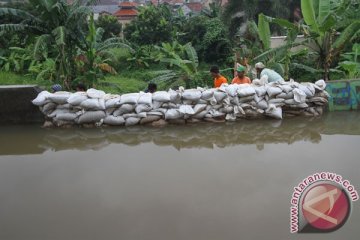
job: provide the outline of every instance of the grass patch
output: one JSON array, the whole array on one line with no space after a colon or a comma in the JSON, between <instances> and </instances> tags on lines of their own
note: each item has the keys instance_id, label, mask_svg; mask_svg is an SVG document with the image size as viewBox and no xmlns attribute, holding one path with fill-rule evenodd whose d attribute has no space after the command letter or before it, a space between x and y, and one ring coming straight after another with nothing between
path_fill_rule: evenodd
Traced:
<instances>
[{"instance_id":1,"label":"grass patch","mask_svg":"<svg viewBox=\"0 0 360 240\"><path fill-rule=\"evenodd\" d=\"M143 91L145 90L148 84L147 82L134 78L125 77L120 75L117 75L113 76L108 76L103 80L99 80L99 84L98 84L97 88L102 90L108 93L122 93L120 94L127 93Z\"/></svg>"}]
</instances>

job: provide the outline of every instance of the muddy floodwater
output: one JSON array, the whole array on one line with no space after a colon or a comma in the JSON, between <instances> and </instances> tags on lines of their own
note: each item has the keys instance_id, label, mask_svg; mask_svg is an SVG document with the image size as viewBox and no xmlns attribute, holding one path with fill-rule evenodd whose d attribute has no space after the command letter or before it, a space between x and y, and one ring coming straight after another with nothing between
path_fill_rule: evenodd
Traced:
<instances>
[{"instance_id":1,"label":"muddy floodwater","mask_svg":"<svg viewBox=\"0 0 360 240\"><path fill-rule=\"evenodd\" d=\"M360 201L353 202L351 215L345 225L336 232L325 234L289 234L290 200L294 187L307 176L316 172L326 171L338 173L348 180L360 191L360 112L355 112L327 114L320 118L296 118L280 121L266 120L216 124L201 124L182 126L169 126L161 128L143 127L86 129L43 129L38 125L0 127L0 240L99 240L207 240L272 239L276 240L297 239L343 239L350 240L360 238Z\"/></svg>"}]
</instances>

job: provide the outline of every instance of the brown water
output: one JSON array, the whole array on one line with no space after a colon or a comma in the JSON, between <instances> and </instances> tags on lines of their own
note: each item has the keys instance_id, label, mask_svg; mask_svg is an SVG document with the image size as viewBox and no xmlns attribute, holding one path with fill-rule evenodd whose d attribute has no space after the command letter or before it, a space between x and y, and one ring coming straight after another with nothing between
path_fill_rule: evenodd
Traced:
<instances>
[{"instance_id":1,"label":"brown water","mask_svg":"<svg viewBox=\"0 0 360 240\"><path fill-rule=\"evenodd\" d=\"M68 239L83 240L102 239L168 240L297 239L360 239L360 203L355 201L350 219L340 230L329 234L289 234L289 211L292 189L305 177L318 171L331 171L342 175L350 180L360 192L360 112L329 114L317 119L297 118L280 121L244 121L228 124L201 124L185 126L170 126L163 128L135 127L131 128L77 129L41 129L38 125L24 126L4 126L0 128L0 240L64 240Z\"/></svg>"}]
</instances>

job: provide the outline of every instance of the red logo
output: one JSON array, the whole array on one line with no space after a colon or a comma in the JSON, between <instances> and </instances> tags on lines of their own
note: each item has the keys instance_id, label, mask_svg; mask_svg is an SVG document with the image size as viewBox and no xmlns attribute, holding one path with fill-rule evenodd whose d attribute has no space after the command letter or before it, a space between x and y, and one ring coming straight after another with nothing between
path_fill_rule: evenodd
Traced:
<instances>
[{"instance_id":1,"label":"red logo","mask_svg":"<svg viewBox=\"0 0 360 240\"><path fill-rule=\"evenodd\" d=\"M349 216L351 207L350 206L350 201L348 196L344 190L330 183L319 183L309 189L304 196L301 203L302 211L304 218L307 222L308 226L304 229L306 233L307 232L313 232L315 229L319 232L331 232L336 230L342 226L346 221Z\"/></svg>"}]
</instances>

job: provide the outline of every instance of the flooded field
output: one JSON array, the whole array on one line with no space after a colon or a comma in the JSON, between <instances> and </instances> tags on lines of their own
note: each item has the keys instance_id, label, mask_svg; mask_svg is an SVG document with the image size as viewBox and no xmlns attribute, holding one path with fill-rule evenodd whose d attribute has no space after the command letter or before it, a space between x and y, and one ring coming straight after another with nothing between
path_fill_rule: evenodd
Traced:
<instances>
[{"instance_id":1,"label":"flooded field","mask_svg":"<svg viewBox=\"0 0 360 240\"><path fill-rule=\"evenodd\" d=\"M182 126L169 126L162 128L143 127L87 129L43 129L37 125L0 127L0 240L64 240L68 239L81 240L133 239L140 240L178 240L301 239L360 239L360 202L354 202L351 216L346 224L336 232L327 234L289 234L289 217L290 199L294 188L302 179L316 172L326 171L335 172L350 180L360 192L360 112L328 114L317 119L301 118L287 119L283 121L264 120L219 124L201 124Z\"/></svg>"}]
</instances>

